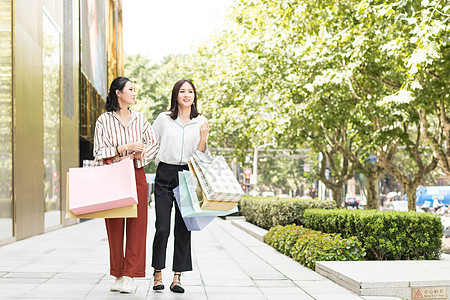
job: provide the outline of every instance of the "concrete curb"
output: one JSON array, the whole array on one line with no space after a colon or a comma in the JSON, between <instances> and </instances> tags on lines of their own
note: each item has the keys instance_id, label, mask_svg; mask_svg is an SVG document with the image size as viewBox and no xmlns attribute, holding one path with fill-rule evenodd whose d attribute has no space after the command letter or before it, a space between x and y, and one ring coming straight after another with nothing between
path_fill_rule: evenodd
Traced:
<instances>
[{"instance_id":1,"label":"concrete curb","mask_svg":"<svg viewBox=\"0 0 450 300\"><path fill-rule=\"evenodd\" d=\"M226 219L227 221L231 221L231 224L246 232L252 236L263 242L264 242L264 236L268 231L253 224L246 221L244 217L227 217Z\"/></svg>"}]
</instances>

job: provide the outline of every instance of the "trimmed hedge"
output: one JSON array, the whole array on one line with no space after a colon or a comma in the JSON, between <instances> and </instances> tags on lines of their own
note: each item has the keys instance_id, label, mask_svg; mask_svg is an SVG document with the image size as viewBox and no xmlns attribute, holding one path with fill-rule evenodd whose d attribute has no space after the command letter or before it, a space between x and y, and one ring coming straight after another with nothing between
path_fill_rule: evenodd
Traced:
<instances>
[{"instance_id":1,"label":"trimmed hedge","mask_svg":"<svg viewBox=\"0 0 450 300\"><path fill-rule=\"evenodd\" d=\"M275 226L292 224L303 225L303 212L307 209L317 208L330 209L335 208L335 203L332 201L310 200L305 200L288 198L268 197L270 198L258 197L252 197L244 196L239 203L239 208L241 212L245 217L247 221L265 229L269 229Z\"/></svg>"},{"instance_id":2,"label":"trimmed hedge","mask_svg":"<svg viewBox=\"0 0 450 300\"><path fill-rule=\"evenodd\" d=\"M352 236L356 236L367 251L367 259L374 260L396 260L419 259L439 259L442 241L443 229L441 222L438 216L430 214L414 212L404 212L369 210L346 210L338 209L334 210L312 209L304 212L303 217L306 226L313 229L328 233L339 233L345 238Z\"/></svg>"},{"instance_id":3,"label":"trimmed hedge","mask_svg":"<svg viewBox=\"0 0 450 300\"><path fill-rule=\"evenodd\" d=\"M285 226L277 226L270 229L268 233L264 236L264 241L282 253L289 256L309 268L315 270L315 261L347 261L364 260L365 251L356 237L351 237L347 239L341 238L340 234L328 234L316 231L293 224Z\"/></svg>"}]
</instances>

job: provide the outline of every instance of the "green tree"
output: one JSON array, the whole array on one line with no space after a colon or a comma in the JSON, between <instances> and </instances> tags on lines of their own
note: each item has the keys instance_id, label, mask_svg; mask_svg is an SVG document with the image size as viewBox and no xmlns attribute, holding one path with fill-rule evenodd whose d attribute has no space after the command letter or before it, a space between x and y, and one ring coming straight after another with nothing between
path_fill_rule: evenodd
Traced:
<instances>
[{"instance_id":1,"label":"green tree","mask_svg":"<svg viewBox=\"0 0 450 300\"><path fill-rule=\"evenodd\" d=\"M394 148L389 141L402 135L402 123L415 124L407 118L415 115L406 112L402 104L415 98L419 84L415 74L425 66L432 65L442 57L443 49L436 51L436 43L432 40L441 36L442 46L446 45L448 26L444 14L449 9L438 1L410 1L381 3L377 1L283 1L271 0L249 1L243 0L238 2L231 16L232 23L228 30L199 52L208 59L206 74L211 85L218 94L211 93L211 106L218 112L213 117L223 128L240 131L235 137L236 143L244 147L273 139L284 138L288 128L317 132L314 139L327 138L318 148L334 147L368 178L368 206L376 209L378 201L378 182L383 173L388 159L393 159ZM367 158L377 153L380 148L384 151L383 163L371 163ZM332 128L344 128L346 138L340 140Z\"/></svg>"}]
</instances>

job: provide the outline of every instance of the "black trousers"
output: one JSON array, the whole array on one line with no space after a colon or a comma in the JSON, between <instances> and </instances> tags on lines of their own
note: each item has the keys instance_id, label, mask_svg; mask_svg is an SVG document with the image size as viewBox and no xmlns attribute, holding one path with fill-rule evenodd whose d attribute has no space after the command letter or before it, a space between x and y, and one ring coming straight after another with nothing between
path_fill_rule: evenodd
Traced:
<instances>
[{"instance_id":1,"label":"black trousers","mask_svg":"<svg viewBox=\"0 0 450 300\"><path fill-rule=\"evenodd\" d=\"M172 165L160 162L157 169L155 181L155 202L156 220L155 224L156 230L153 243L152 267L159 270L165 268L167 243L170 231L170 222L173 203L175 204L174 248L173 269L174 272L192 271L191 244L191 232L187 230L174 196L173 189L178 186L178 171L184 170L188 170L188 165Z\"/></svg>"}]
</instances>

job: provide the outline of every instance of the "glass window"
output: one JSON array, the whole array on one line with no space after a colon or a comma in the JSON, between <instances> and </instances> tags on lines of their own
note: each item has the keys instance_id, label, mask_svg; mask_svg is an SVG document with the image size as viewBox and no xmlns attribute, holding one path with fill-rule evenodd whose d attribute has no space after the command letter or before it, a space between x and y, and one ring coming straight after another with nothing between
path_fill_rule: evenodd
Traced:
<instances>
[{"instance_id":1,"label":"glass window","mask_svg":"<svg viewBox=\"0 0 450 300\"><path fill-rule=\"evenodd\" d=\"M47 228L61 224L60 169L60 114L61 92L61 35L59 30L46 11L44 11L43 24L43 87L44 101L43 105L44 137L44 190L45 212L45 228Z\"/></svg>"},{"instance_id":2,"label":"glass window","mask_svg":"<svg viewBox=\"0 0 450 300\"><path fill-rule=\"evenodd\" d=\"M12 59L11 4L11 0L0 0L0 239L8 238L13 236L13 212L12 189Z\"/></svg>"}]
</instances>

